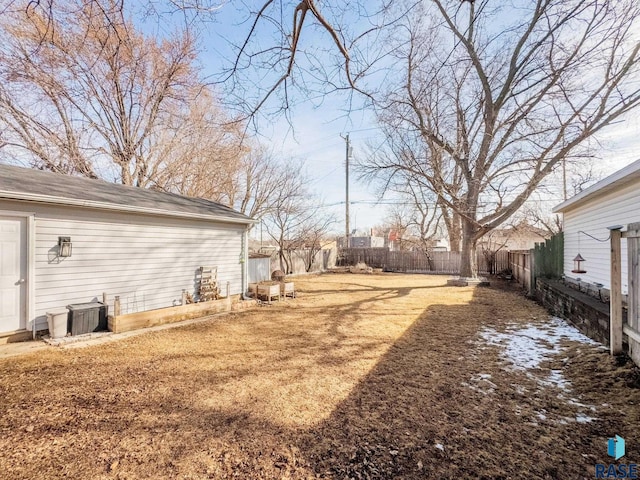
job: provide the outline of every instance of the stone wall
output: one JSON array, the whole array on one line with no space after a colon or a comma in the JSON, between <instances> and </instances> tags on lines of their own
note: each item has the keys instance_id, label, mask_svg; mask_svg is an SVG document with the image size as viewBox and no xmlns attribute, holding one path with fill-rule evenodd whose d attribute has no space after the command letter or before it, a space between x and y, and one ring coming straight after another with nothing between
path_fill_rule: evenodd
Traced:
<instances>
[{"instance_id":1,"label":"stone wall","mask_svg":"<svg viewBox=\"0 0 640 480\"><path fill-rule=\"evenodd\" d=\"M593 339L606 345L609 345L609 304L566 285L560 281L537 278L535 294L537 300L553 314L567 320L574 325L584 334Z\"/></svg>"}]
</instances>

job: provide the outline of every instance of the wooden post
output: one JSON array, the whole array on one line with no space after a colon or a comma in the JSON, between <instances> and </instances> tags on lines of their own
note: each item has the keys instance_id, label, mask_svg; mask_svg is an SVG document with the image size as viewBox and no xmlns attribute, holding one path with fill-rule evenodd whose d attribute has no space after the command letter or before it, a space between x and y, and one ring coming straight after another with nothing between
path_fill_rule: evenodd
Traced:
<instances>
[{"instance_id":1,"label":"wooden post","mask_svg":"<svg viewBox=\"0 0 640 480\"><path fill-rule=\"evenodd\" d=\"M639 294L640 264L639 266L640 248L640 223L628 224L627 232L622 236L627 239L628 257L628 307L627 324L636 330L638 330L640 326L638 323L640 301Z\"/></svg>"},{"instance_id":2,"label":"wooden post","mask_svg":"<svg viewBox=\"0 0 640 480\"><path fill-rule=\"evenodd\" d=\"M610 229L611 239L611 279L610 302L610 351L611 355L616 355L622 353L622 336L623 332L622 317L622 294L621 271L621 229Z\"/></svg>"},{"instance_id":3,"label":"wooden post","mask_svg":"<svg viewBox=\"0 0 640 480\"><path fill-rule=\"evenodd\" d=\"M628 299L627 303L628 307L627 312L627 323L632 327L637 329L638 307L638 276L640 272L638 261L639 247L638 249L639 238L627 238L628 260Z\"/></svg>"},{"instance_id":4,"label":"wooden post","mask_svg":"<svg viewBox=\"0 0 640 480\"><path fill-rule=\"evenodd\" d=\"M119 296L115 296L114 305L114 316L116 317L120 315L121 311L120 298Z\"/></svg>"},{"instance_id":5,"label":"wooden post","mask_svg":"<svg viewBox=\"0 0 640 480\"><path fill-rule=\"evenodd\" d=\"M638 333L640 329L640 323L639 319L640 315L640 263L640 223L628 224L627 232L623 233L623 238L627 238L628 257L628 298L627 325L623 327L623 332L628 334L629 354L636 364L640 364L640 341Z\"/></svg>"},{"instance_id":6,"label":"wooden post","mask_svg":"<svg viewBox=\"0 0 640 480\"><path fill-rule=\"evenodd\" d=\"M536 263L535 265L536 260L534 252L535 252L535 249L530 249L528 255L523 255L524 260L529 263L529 296L535 296L536 292ZM526 270L523 275L526 274Z\"/></svg>"}]
</instances>

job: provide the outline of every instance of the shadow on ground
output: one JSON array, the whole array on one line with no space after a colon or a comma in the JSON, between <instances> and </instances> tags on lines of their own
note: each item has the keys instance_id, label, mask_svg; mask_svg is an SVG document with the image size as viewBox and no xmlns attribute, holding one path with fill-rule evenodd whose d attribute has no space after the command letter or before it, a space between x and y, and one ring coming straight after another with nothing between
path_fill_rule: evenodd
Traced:
<instances>
[{"instance_id":1,"label":"shadow on ground","mask_svg":"<svg viewBox=\"0 0 640 480\"><path fill-rule=\"evenodd\" d=\"M452 304L431 304L425 309L408 304L411 287L389 288L356 284L353 302L333 301L330 312L321 317L321 305L286 305L264 312L282 323L247 322L248 312L223 323L174 330L175 349L161 342L167 332L131 340L125 350L114 346L41 358L31 363L9 362L1 368L6 380L0 384L0 447L3 452L0 467L13 478L243 478L422 479L426 478L557 479L593 478L594 464L607 462L605 442L614 433L633 439L640 417L640 390L633 380L638 370L625 363L619 365L600 349L568 343L564 356L531 373L508 370L497 346L480 343L478 332L487 326L501 332L510 325L544 322L546 317L540 307L514 293L494 288L477 288L469 301ZM416 320L391 345L383 328L377 336L366 336L384 308L415 309ZM573 384L570 399L553 387L542 388L537 375L561 367ZM543 420L542 411L550 418L574 418L578 407L567 400L595 406L593 422ZM638 447L629 441L627 461L640 459ZM194 334L205 347L185 348ZM446 287L436 285L424 291L447 295ZM395 319L392 311L386 319L392 335ZM327 293L318 287L308 297ZM308 318L315 318L314 329L308 329ZM244 342L245 335L262 341ZM370 365L362 374L352 371ZM357 323L355 333L346 329Z\"/></svg>"}]
</instances>

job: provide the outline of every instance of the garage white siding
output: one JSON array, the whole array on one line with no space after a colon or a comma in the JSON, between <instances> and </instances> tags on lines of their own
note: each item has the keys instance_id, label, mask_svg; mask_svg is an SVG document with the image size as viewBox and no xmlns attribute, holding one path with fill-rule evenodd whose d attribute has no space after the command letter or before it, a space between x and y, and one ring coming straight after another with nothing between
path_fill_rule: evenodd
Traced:
<instances>
[{"instance_id":1,"label":"garage white siding","mask_svg":"<svg viewBox=\"0 0 640 480\"><path fill-rule=\"evenodd\" d=\"M626 227L629 223L640 222L640 189L636 181L585 200L576 207L564 211L564 276L574 279L578 277L583 281L591 283L602 283L606 289L610 289L610 241L599 242L580 232L585 232L601 240L606 240L609 236L608 226L619 225ZM627 293L628 284L627 273L627 251L626 240L622 238L622 284L623 294ZM587 273L583 274L572 273L573 265L573 259L579 252L586 260L583 266Z\"/></svg>"},{"instance_id":2,"label":"garage white siding","mask_svg":"<svg viewBox=\"0 0 640 480\"><path fill-rule=\"evenodd\" d=\"M223 289L229 281L231 294L242 293L242 262L244 225L217 223L207 221L157 217L124 213L115 213L70 207L60 207L13 202L3 202L2 209L35 213L35 299L33 319L37 329L46 329L46 311L70 304L102 299L102 293L106 292L112 309L114 296L120 295L123 314L171 306L180 303L183 288L194 295L197 291L196 273L200 265L218 266L218 277ZM68 258L56 257L58 236L70 237L73 247L72 256Z\"/></svg>"}]
</instances>

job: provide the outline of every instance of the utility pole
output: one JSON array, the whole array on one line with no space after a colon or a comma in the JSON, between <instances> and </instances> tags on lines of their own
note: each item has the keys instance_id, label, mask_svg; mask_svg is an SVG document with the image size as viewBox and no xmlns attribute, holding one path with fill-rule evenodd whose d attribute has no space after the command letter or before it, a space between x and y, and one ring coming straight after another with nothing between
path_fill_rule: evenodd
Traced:
<instances>
[{"instance_id":1,"label":"utility pole","mask_svg":"<svg viewBox=\"0 0 640 480\"><path fill-rule=\"evenodd\" d=\"M563 199L565 202L568 198L567 191L567 181L566 162L566 158L563 158L562 161L563 184Z\"/></svg>"},{"instance_id":2,"label":"utility pole","mask_svg":"<svg viewBox=\"0 0 640 480\"><path fill-rule=\"evenodd\" d=\"M351 152L351 148L350 143L349 134L346 134L344 138L346 143L345 158L345 192L346 196L345 201L345 248L350 248L350 227L349 204L349 159Z\"/></svg>"}]
</instances>

